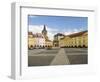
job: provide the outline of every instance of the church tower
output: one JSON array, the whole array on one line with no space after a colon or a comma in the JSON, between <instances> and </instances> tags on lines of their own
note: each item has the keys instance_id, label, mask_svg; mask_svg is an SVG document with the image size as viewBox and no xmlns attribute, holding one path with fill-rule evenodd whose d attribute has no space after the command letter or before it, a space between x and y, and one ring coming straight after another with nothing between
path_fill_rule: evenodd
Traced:
<instances>
[{"instance_id":1,"label":"church tower","mask_svg":"<svg viewBox=\"0 0 100 82\"><path fill-rule=\"evenodd\" d=\"M47 32L45 24L44 27L42 31L43 36L44 35L47 35Z\"/></svg>"},{"instance_id":2,"label":"church tower","mask_svg":"<svg viewBox=\"0 0 100 82\"><path fill-rule=\"evenodd\" d=\"M45 40L48 40L47 32L45 24L44 27L42 31L43 36L44 34Z\"/></svg>"}]
</instances>

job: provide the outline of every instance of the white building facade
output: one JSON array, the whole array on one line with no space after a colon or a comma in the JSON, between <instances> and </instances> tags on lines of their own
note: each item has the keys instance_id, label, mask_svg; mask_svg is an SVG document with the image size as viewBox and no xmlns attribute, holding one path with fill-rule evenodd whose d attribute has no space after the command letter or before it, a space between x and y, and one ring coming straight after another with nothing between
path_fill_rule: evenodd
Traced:
<instances>
[{"instance_id":1,"label":"white building facade","mask_svg":"<svg viewBox=\"0 0 100 82\"><path fill-rule=\"evenodd\" d=\"M35 48L44 48L45 46L45 40L44 36L40 33L36 33L35 36Z\"/></svg>"}]
</instances>

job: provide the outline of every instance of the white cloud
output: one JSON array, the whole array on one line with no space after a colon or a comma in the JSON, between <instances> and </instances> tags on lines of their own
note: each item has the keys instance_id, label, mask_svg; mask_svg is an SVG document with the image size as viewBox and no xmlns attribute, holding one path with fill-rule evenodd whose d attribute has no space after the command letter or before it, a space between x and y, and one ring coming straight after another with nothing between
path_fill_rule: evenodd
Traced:
<instances>
[{"instance_id":1,"label":"white cloud","mask_svg":"<svg viewBox=\"0 0 100 82\"><path fill-rule=\"evenodd\" d=\"M53 28L47 27L47 30L51 32L58 32L59 30L52 27Z\"/></svg>"},{"instance_id":2,"label":"white cloud","mask_svg":"<svg viewBox=\"0 0 100 82\"><path fill-rule=\"evenodd\" d=\"M51 28L46 26L46 28L48 32L48 36L50 40L53 40L55 34L60 33L67 35L74 33L75 33L85 30L81 28L79 29L64 29L60 30L62 29L52 28L54 27ZM29 31L35 33L41 33L44 27L43 25L29 25Z\"/></svg>"},{"instance_id":3,"label":"white cloud","mask_svg":"<svg viewBox=\"0 0 100 82\"><path fill-rule=\"evenodd\" d=\"M63 33L66 35L67 35L79 32L83 31L85 29L79 28L81 29L69 29L65 32Z\"/></svg>"},{"instance_id":4,"label":"white cloud","mask_svg":"<svg viewBox=\"0 0 100 82\"><path fill-rule=\"evenodd\" d=\"M29 25L29 31L35 33L41 33L42 29L43 29L43 25Z\"/></svg>"},{"instance_id":5,"label":"white cloud","mask_svg":"<svg viewBox=\"0 0 100 82\"><path fill-rule=\"evenodd\" d=\"M33 33L41 33L44 27L43 25L29 25L29 31ZM46 28L48 32L48 36L50 40L53 40L53 35L54 37L55 33L57 33L58 29L54 29L49 27L46 27Z\"/></svg>"}]
</instances>

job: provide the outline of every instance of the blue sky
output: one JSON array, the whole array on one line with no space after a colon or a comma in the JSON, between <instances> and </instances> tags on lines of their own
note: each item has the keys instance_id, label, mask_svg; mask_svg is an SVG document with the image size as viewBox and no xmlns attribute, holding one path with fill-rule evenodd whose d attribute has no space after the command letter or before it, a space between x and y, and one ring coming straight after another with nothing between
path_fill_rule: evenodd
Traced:
<instances>
[{"instance_id":1,"label":"blue sky","mask_svg":"<svg viewBox=\"0 0 100 82\"><path fill-rule=\"evenodd\" d=\"M59 32L61 33L68 34L76 32L83 31L88 29L88 18L86 17L78 17L64 16L41 16L29 15L28 18L29 31L31 31L35 32L37 30L38 31L40 27L40 30L42 30L44 24L45 24L49 32L52 32L50 33L55 34Z\"/></svg>"}]
</instances>

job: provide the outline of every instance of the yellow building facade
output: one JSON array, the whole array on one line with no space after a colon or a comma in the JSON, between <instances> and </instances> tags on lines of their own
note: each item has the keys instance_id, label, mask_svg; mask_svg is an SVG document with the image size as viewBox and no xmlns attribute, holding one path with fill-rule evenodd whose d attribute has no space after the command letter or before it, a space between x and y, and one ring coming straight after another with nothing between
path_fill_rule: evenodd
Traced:
<instances>
[{"instance_id":1,"label":"yellow building facade","mask_svg":"<svg viewBox=\"0 0 100 82\"><path fill-rule=\"evenodd\" d=\"M32 32L28 32L28 48L32 49L33 47L34 49L36 41L35 38L33 36Z\"/></svg>"},{"instance_id":2,"label":"yellow building facade","mask_svg":"<svg viewBox=\"0 0 100 82\"><path fill-rule=\"evenodd\" d=\"M53 45L53 42L50 40L49 39L47 35L47 32L45 24L44 27L42 31L42 33L38 33L34 34L32 32L28 32L28 47L29 49L38 48L46 48L50 47L50 49Z\"/></svg>"},{"instance_id":3,"label":"yellow building facade","mask_svg":"<svg viewBox=\"0 0 100 82\"><path fill-rule=\"evenodd\" d=\"M62 47L88 47L88 31L83 31L81 32L80 32L68 35L63 38L59 40L59 46Z\"/></svg>"},{"instance_id":4,"label":"yellow building facade","mask_svg":"<svg viewBox=\"0 0 100 82\"><path fill-rule=\"evenodd\" d=\"M49 40L45 42L45 47L52 47L53 46L52 41Z\"/></svg>"},{"instance_id":5,"label":"yellow building facade","mask_svg":"<svg viewBox=\"0 0 100 82\"><path fill-rule=\"evenodd\" d=\"M55 47L59 47L59 43L60 39L64 38L65 36L65 35L61 33L56 33L58 34L54 35L53 46Z\"/></svg>"}]
</instances>

